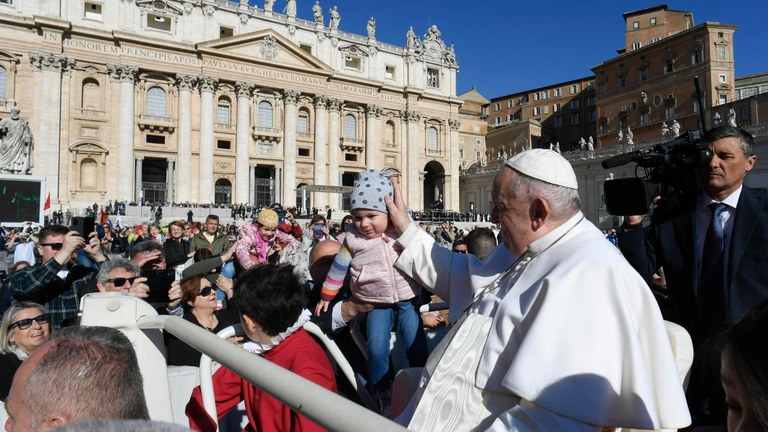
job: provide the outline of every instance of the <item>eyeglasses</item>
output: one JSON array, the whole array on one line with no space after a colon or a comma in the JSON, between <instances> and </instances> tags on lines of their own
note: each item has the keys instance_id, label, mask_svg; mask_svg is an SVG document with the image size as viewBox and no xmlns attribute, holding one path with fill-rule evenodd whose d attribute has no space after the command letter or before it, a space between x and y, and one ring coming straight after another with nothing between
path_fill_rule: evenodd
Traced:
<instances>
[{"instance_id":1,"label":"eyeglasses","mask_svg":"<svg viewBox=\"0 0 768 432\"><path fill-rule=\"evenodd\" d=\"M465 254L469 253L468 252L467 250L455 250L454 248L453 252Z\"/></svg>"},{"instance_id":2,"label":"eyeglasses","mask_svg":"<svg viewBox=\"0 0 768 432\"><path fill-rule=\"evenodd\" d=\"M45 313L47 314L42 314L37 316L33 318L22 319L13 323L9 326L9 330L17 326L21 330L27 329L31 327L33 321L35 321L39 324L44 324L49 322L49 314Z\"/></svg>"},{"instance_id":3,"label":"eyeglasses","mask_svg":"<svg viewBox=\"0 0 768 432\"><path fill-rule=\"evenodd\" d=\"M207 286L201 289L199 295L205 297L209 296L217 287L214 285L210 285L212 286Z\"/></svg>"},{"instance_id":4,"label":"eyeglasses","mask_svg":"<svg viewBox=\"0 0 768 432\"><path fill-rule=\"evenodd\" d=\"M38 245L43 246L49 246L52 250L57 251L62 249L63 245L63 243L41 243Z\"/></svg>"},{"instance_id":5,"label":"eyeglasses","mask_svg":"<svg viewBox=\"0 0 768 432\"><path fill-rule=\"evenodd\" d=\"M111 278L106 280L107 283L113 283L116 287L120 287L124 286L126 282L133 284L133 282L139 277L137 276L135 277L131 277L127 278L121 277L115 278Z\"/></svg>"}]
</instances>

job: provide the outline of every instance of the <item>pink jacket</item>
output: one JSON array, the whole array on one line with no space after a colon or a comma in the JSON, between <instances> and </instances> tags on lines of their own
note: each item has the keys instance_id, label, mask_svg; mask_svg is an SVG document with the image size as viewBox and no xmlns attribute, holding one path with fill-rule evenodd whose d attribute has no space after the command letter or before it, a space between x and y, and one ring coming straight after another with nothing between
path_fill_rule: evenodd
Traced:
<instances>
[{"instance_id":1,"label":"pink jacket","mask_svg":"<svg viewBox=\"0 0 768 432\"><path fill-rule=\"evenodd\" d=\"M412 299L421 292L422 287L415 281L393 267L403 248L394 240L398 237L395 232L389 231L381 236L373 239L366 238L353 227L349 225L344 240L353 257L349 269L351 280L350 286L354 297L365 302L383 304L391 304L401 301Z\"/></svg>"},{"instance_id":2,"label":"pink jacket","mask_svg":"<svg viewBox=\"0 0 768 432\"><path fill-rule=\"evenodd\" d=\"M258 231L258 225L253 223L244 225L240 228L239 232L235 254L239 263L244 269L248 269L255 264L251 256L257 256L259 264L267 262L267 255L269 250L276 241L287 244L292 243L297 241L294 237L279 230L275 230L275 235L268 241L263 240Z\"/></svg>"}]
</instances>

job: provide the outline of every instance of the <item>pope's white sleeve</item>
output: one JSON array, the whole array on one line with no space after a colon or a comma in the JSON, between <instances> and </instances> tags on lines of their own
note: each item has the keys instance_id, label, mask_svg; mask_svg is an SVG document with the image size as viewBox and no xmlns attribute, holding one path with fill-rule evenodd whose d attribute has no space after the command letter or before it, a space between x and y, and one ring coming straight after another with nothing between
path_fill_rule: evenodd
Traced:
<instances>
[{"instance_id":1,"label":"pope's white sleeve","mask_svg":"<svg viewBox=\"0 0 768 432\"><path fill-rule=\"evenodd\" d=\"M537 406L526 400L521 400L519 404L510 409L503 412L492 424L486 431L503 431L528 432L551 431L588 432L600 431L601 427L580 422L570 418L562 416Z\"/></svg>"}]
</instances>

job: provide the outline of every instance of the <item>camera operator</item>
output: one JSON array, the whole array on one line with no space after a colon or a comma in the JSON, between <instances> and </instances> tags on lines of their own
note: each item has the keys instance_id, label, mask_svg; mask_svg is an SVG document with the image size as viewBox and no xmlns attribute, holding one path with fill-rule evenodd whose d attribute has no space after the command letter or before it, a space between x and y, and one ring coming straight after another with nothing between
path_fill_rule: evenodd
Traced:
<instances>
[{"instance_id":1,"label":"camera operator","mask_svg":"<svg viewBox=\"0 0 768 432\"><path fill-rule=\"evenodd\" d=\"M719 382L719 357L713 337L733 323L754 306L768 298L765 270L768 266L768 199L764 193L743 185L746 174L754 167L756 156L753 152L754 138L746 131L737 127L723 126L708 131L703 138L713 156L703 172L702 188L693 208L671 221L651 225L642 230L642 216L628 216L619 233L619 247L634 268L649 282L655 272L662 268L666 277L670 303L665 318L680 324L687 329L693 339L695 358L688 392L689 402L695 425L721 424L725 417L722 392Z\"/></svg>"},{"instance_id":2,"label":"camera operator","mask_svg":"<svg viewBox=\"0 0 768 432\"><path fill-rule=\"evenodd\" d=\"M91 233L87 241L79 235L77 231L72 231L67 227L59 225L49 225L40 230L37 248L41 258L37 264L23 269L13 274L9 283L9 289L14 301L30 301L46 305L55 328L73 324L78 311L78 289L88 284L95 277L96 271L77 265L74 262L78 248L82 248L98 266L107 260L100 249L100 242L95 232Z\"/></svg>"}]
</instances>

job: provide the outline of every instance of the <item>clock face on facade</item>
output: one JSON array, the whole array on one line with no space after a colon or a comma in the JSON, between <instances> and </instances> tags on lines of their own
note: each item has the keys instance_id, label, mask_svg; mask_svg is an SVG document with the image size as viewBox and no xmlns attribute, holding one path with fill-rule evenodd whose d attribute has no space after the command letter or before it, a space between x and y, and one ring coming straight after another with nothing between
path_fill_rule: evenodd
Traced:
<instances>
[{"instance_id":1,"label":"clock face on facade","mask_svg":"<svg viewBox=\"0 0 768 432\"><path fill-rule=\"evenodd\" d=\"M424 46L425 52L428 57L435 59L439 59L441 54L441 50L440 46L437 42L433 41L425 41Z\"/></svg>"}]
</instances>

